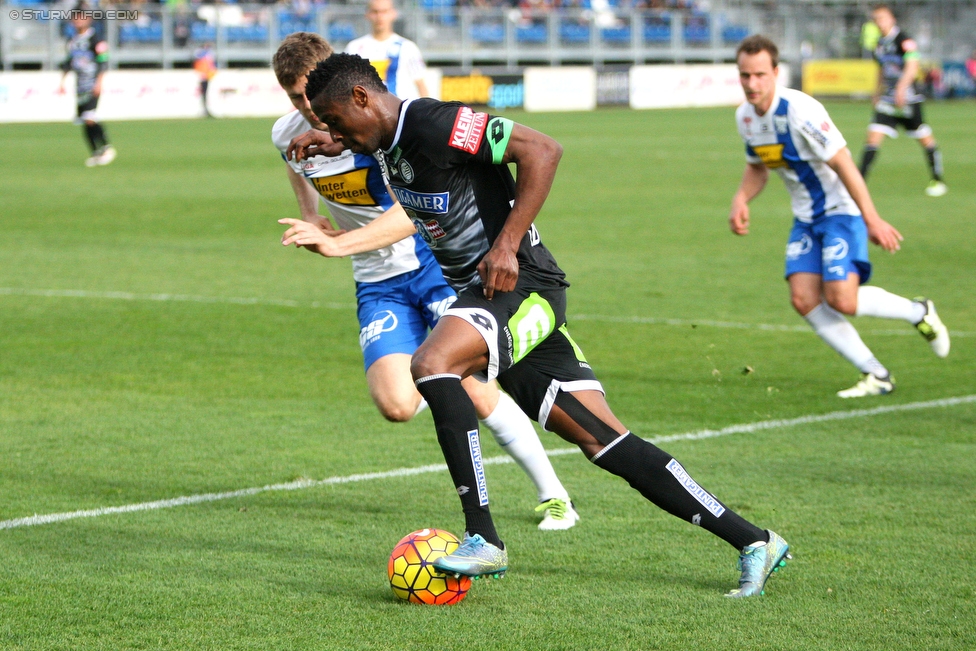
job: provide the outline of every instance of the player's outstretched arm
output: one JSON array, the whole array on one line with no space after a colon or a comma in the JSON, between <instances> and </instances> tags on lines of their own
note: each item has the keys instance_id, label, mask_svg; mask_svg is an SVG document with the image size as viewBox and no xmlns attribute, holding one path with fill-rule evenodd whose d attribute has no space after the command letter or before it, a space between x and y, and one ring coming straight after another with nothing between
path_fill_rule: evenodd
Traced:
<instances>
[{"instance_id":1,"label":"player's outstretched arm","mask_svg":"<svg viewBox=\"0 0 976 651\"><path fill-rule=\"evenodd\" d=\"M522 239L541 209L549 193L563 149L555 140L541 133L519 124L512 123L512 130L501 163L515 163L517 172L514 204L504 226L489 251L478 265L478 271L482 280L486 298L491 299L495 291L506 292L514 290L519 270L516 255Z\"/></svg>"},{"instance_id":2,"label":"player's outstretched arm","mask_svg":"<svg viewBox=\"0 0 976 651\"><path fill-rule=\"evenodd\" d=\"M302 220L314 224L325 231L336 231L329 218L318 214L319 202L319 193L303 177L295 172L290 166L286 166L287 174L298 204Z\"/></svg>"},{"instance_id":3,"label":"player's outstretched arm","mask_svg":"<svg viewBox=\"0 0 976 651\"><path fill-rule=\"evenodd\" d=\"M742 236L749 234L750 213L748 203L763 190L768 178L768 170L763 164L747 163L740 186L733 198L729 219L730 229L734 234Z\"/></svg>"},{"instance_id":4,"label":"player's outstretched arm","mask_svg":"<svg viewBox=\"0 0 976 651\"><path fill-rule=\"evenodd\" d=\"M836 172L861 212L867 228L870 240L890 252L894 252L900 249L900 242L904 239L898 230L880 217L874 205L864 180L852 158L849 150L845 146L826 163Z\"/></svg>"},{"instance_id":5,"label":"player's outstretched arm","mask_svg":"<svg viewBox=\"0 0 976 651\"><path fill-rule=\"evenodd\" d=\"M366 226L346 232L336 231L328 233L314 225L304 221L293 219L279 219L279 223L290 226L281 239L284 246L294 245L309 248L326 257L341 257L374 250L391 245L410 236L416 232L414 225L398 202Z\"/></svg>"}]
</instances>

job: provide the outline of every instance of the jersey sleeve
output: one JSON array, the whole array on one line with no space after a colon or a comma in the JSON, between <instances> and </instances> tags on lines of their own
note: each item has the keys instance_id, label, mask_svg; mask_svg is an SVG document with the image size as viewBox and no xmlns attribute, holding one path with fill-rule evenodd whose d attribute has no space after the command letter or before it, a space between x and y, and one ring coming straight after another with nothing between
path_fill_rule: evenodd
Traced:
<instances>
[{"instance_id":1,"label":"jersey sleeve","mask_svg":"<svg viewBox=\"0 0 976 651\"><path fill-rule=\"evenodd\" d=\"M917 45L914 39L903 33L899 33L897 39L898 47L904 61L907 61L913 59L918 59L919 55Z\"/></svg>"},{"instance_id":2,"label":"jersey sleeve","mask_svg":"<svg viewBox=\"0 0 976 651\"><path fill-rule=\"evenodd\" d=\"M442 169L467 164L471 162L495 163L491 145L485 135L490 133L489 122L500 118L493 118L486 113L478 112L467 106L454 102L446 103L428 100L437 105L423 118L423 129L427 134L430 149L426 152L433 163Z\"/></svg>"},{"instance_id":3,"label":"jersey sleeve","mask_svg":"<svg viewBox=\"0 0 976 651\"><path fill-rule=\"evenodd\" d=\"M421 53L417 45L410 41L405 41L401 49L401 65L405 64L405 68L404 72L408 78L414 81L424 78L426 71L426 67Z\"/></svg>"},{"instance_id":4,"label":"jersey sleeve","mask_svg":"<svg viewBox=\"0 0 976 651\"><path fill-rule=\"evenodd\" d=\"M283 161L297 173L301 174L301 164L296 161L286 159L286 152L292 138L305 132L303 131L296 133L294 128L291 124L291 120L292 114L288 114L277 120L272 129L272 142L277 150L278 150Z\"/></svg>"},{"instance_id":5,"label":"jersey sleeve","mask_svg":"<svg viewBox=\"0 0 976 651\"><path fill-rule=\"evenodd\" d=\"M806 143L818 158L826 162L832 158L847 145L846 140L831 119L823 105L811 98L804 103L791 103L789 114L790 125L794 133L799 135Z\"/></svg>"},{"instance_id":6,"label":"jersey sleeve","mask_svg":"<svg viewBox=\"0 0 976 651\"><path fill-rule=\"evenodd\" d=\"M750 164L756 164L763 163L761 159L752 147L748 143L747 136L743 120L744 116L745 103L736 111L736 124L738 132L744 143L746 161Z\"/></svg>"},{"instance_id":7,"label":"jersey sleeve","mask_svg":"<svg viewBox=\"0 0 976 651\"><path fill-rule=\"evenodd\" d=\"M108 42L100 37L94 37L92 44L92 49L94 54L94 58L97 66L97 70L96 74L100 74L107 70L108 64Z\"/></svg>"}]
</instances>

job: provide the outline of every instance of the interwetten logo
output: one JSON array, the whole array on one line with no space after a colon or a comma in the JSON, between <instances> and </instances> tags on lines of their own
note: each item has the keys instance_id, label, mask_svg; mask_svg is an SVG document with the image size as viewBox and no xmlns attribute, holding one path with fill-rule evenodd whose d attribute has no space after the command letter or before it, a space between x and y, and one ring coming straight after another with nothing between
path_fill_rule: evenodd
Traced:
<instances>
[{"instance_id":1,"label":"interwetten logo","mask_svg":"<svg viewBox=\"0 0 976 651\"><path fill-rule=\"evenodd\" d=\"M450 196L448 192L438 193L420 193L396 186L390 186L397 199L403 207L426 213L443 215L448 213Z\"/></svg>"},{"instance_id":2,"label":"interwetten logo","mask_svg":"<svg viewBox=\"0 0 976 651\"><path fill-rule=\"evenodd\" d=\"M680 463L673 459L666 466L667 470L678 480L689 493L711 513L716 517L720 517L724 513L725 509L720 502L699 486L687 473Z\"/></svg>"}]
</instances>

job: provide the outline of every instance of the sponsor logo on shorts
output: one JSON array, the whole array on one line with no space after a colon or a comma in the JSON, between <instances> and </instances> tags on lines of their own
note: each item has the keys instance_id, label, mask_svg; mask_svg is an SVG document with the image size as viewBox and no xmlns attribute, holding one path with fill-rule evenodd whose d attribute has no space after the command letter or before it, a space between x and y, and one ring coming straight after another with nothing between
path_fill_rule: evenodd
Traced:
<instances>
[{"instance_id":1,"label":"sponsor logo on shorts","mask_svg":"<svg viewBox=\"0 0 976 651\"><path fill-rule=\"evenodd\" d=\"M448 144L452 147L473 154L477 153L488 117L486 113L476 113L470 108L465 106L459 109Z\"/></svg>"},{"instance_id":2,"label":"sponsor logo on shorts","mask_svg":"<svg viewBox=\"0 0 976 651\"><path fill-rule=\"evenodd\" d=\"M473 323L485 330L490 332L493 331L494 327L492 320L487 317L483 314L476 312L470 313L470 318Z\"/></svg>"},{"instance_id":3,"label":"sponsor logo on shorts","mask_svg":"<svg viewBox=\"0 0 976 651\"><path fill-rule=\"evenodd\" d=\"M430 313L434 316L435 319L439 319L453 303L457 300L457 296L449 296L448 298L427 304L426 307Z\"/></svg>"},{"instance_id":4,"label":"sponsor logo on shorts","mask_svg":"<svg viewBox=\"0 0 976 651\"><path fill-rule=\"evenodd\" d=\"M666 468L691 495L711 513L716 517L720 517L724 513L725 509L719 501L702 488L689 476L685 470L677 460L673 459L667 464Z\"/></svg>"},{"instance_id":5,"label":"sponsor logo on shorts","mask_svg":"<svg viewBox=\"0 0 976 651\"><path fill-rule=\"evenodd\" d=\"M361 348L364 350L372 343L379 339L382 333L392 331L398 326L398 320L396 315L390 310L385 310L374 314L372 321L366 326L361 329L360 336L360 340Z\"/></svg>"},{"instance_id":6,"label":"sponsor logo on shorts","mask_svg":"<svg viewBox=\"0 0 976 651\"><path fill-rule=\"evenodd\" d=\"M479 500L479 505L484 506L488 505L488 493L480 445L480 441L477 429L467 432L470 451L477 484L477 488Z\"/></svg>"},{"instance_id":7,"label":"sponsor logo on shorts","mask_svg":"<svg viewBox=\"0 0 976 651\"><path fill-rule=\"evenodd\" d=\"M391 188L395 196L403 207L426 213L446 215L449 209L450 196L449 192L436 193L422 193L416 192L400 187L393 185Z\"/></svg>"},{"instance_id":8,"label":"sponsor logo on shorts","mask_svg":"<svg viewBox=\"0 0 976 651\"><path fill-rule=\"evenodd\" d=\"M826 263L837 260L842 260L846 258L849 252L849 246L847 241L841 238L834 238L832 245L826 246L823 247L822 256L823 262Z\"/></svg>"},{"instance_id":9,"label":"sponsor logo on shorts","mask_svg":"<svg viewBox=\"0 0 976 651\"><path fill-rule=\"evenodd\" d=\"M800 240L791 242L789 242L786 248L786 256L788 260L797 260L802 256L808 254L812 249L813 243L809 235L803 234Z\"/></svg>"}]
</instances>

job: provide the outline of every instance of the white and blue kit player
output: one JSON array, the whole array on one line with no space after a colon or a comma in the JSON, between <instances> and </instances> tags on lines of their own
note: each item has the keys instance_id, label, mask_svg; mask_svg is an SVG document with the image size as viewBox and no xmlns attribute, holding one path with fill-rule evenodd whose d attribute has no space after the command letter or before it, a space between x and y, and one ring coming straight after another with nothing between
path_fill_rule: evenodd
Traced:
<instances>
[{"instance_id":1,"label":"white and blue kit player","mask_svg":"<svg viewBox=\"0 0 976 651\"><path fill-rule=\"evenodd\" d=\"M353 275L357 290L357 309L360 326L360 342L367 371L378 360L390 354L411 354L424 339L439 317L457 297L445 281L428 247L417 234L382 249L351 255ZM300 162L284 158L290 140L310 130L312 125L296 110L279 119L273 129L273 140L292 172L302 177L322 199L339 229L349 231L363 227L394 206L395 202L388 193L381 169L375 158L346 150L336 156L319 156ZM380 408L392 420L402 420L414 414L394 415Z\"/></svg>"},{"instance_id":2,"label":"white and blue kit player","mask_svg":"<svg viewBox=\"0 0 976 651\"><path fill-rule=\"evenodd\" d=\"M900 249L901 234L878 215L862 178L851 157L844 138L820 102L799 91L777 86L778 56L774 43L758 35L742 41L737 56L740 79L747 101L736 110L737 129L745 144L747 165L730 213L730 227L735 234L747 235L749 224L748 202L763 189L770 169L779 174L789 191L794 221L786 250L785 275L790 286L792 304L824 341L861 371L862 379L853 387L837 393L844 398L886 394L894 390L895 383L887 368L878 361L844 315L871 316L904 320L914 324L941 358L949 353L949 336L930 299L910 300L866 284L872 273L867 251L869 239L889 251Z\"/></svg>"},{"instance_id":3,"label":"white and blue kit player","mask_svg":"<svg viewBox=\"0 0 976 651\"><path fill-rule=\"evenodd\" d=\"M371 25L371 33L348 42L346 52L358 55L370 62L390 92L400 98L406 100L427 96L428 92L425 79L426 67L419 47L412 41L394 32L393 27L398 15L393 0L368 0L366 16Z\"/></svg>"},{"instance_id":4,"label":"white and blue kit player","mask_svg":"<svg viewBox=\"0 0 976 651\"><path fill-rule=\"evenodd\" d=\"M351 255L356 288L361 347L371 396L383 416L392 421L408 421L426 406L413 383L409 368L412 355L447 308L457 299L454 290L447 284L427 244L416 234L383 248ZM339 228L350 233L367 226L386 213L401 208L391 196L377 158L345 150L334 156L319 155L300 161L286 157L290 142L314 127L324 128L308 107L302 89L285 88L299 109L279 119L272 129L272 139L287 165L287 172L304 220L315 224L324 230L334 230L328 218L318 214L319 201L324 202ZM480 419L502 447L520 465L536 486L539 504L536 510L544 514L539 529L554 530L571 528L579 518L566 490L559 480L529 419L508 395L499 391L496 383L483 384L472 378L465 386L475 405ZM296 85L304 86L304 77Z\"/></svg>"}]
</instances>

